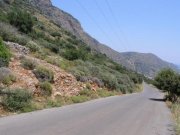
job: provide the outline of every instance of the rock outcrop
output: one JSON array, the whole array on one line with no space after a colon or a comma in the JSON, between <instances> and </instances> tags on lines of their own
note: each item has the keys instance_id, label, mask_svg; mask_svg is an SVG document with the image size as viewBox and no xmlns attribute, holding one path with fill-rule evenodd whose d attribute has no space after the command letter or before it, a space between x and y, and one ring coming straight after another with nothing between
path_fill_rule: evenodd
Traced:
<instances>
[{"instance_id":1,"label":"rock outcrop","mask_svg":"<svg viewBox=\"0 0 180 135\"><path fill-rule=\"evenodd\" d=\"M69 96L76 95L82 90L85 88L85 84L78 82L74 76L68 73L56 66L48 63L47 62L30 56L24 55L25 58L31 59L42 66L43 66L53 71L54 75L54 80L52 85L53 89L53 94L52 96L60 95L63 96ZM13 89L18 88L23 88L31 90L35 95L38 95L40 93L39 82L34 73L30 70L24 69L21 64L21 57L19 57L19 53L15 53L15 58L10 62L9 67L9 68L16 76L17 81L11 85L9 87Z\"/></svg>"},{"instance_id":2,"label":"rock outcrop","mask_svg":"<svg viewBox=\"0 0 180 135\"><path fill-rule=\"evenodd\" d=\"M12 50L19 53L19 54L26 55L31 51L28 50L30 49L24 46L19 45L18 43L8 42L4 42L5 44L6 45Z\"/></svg>"}]
</instances>

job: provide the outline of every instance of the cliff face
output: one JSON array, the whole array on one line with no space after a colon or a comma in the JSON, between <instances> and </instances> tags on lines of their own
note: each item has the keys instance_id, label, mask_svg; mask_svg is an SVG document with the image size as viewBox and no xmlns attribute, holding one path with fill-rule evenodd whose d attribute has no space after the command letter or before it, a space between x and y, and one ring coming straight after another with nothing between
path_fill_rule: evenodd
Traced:
<instances>
[{"instance_id":1,"label":"cliff face","mask_svg":"<svg viewBox=\"0 0 180 135\"><path fill-rule=\"evenodd\" d=\"M51 0L29 0L29 2L33 5L35 5L39 7L44 6L52 6Z\"/></svg>"},{"instance_id":2,"label":"cliff face","mask_svg":"<svg viewBox=\"0 0 180 135\"><path fill-rule=\"evenodd\" d=\"M166 62L155 56L149 55L150 54L130 53L120 53L114 50L107 46L100 43L85 32L81 26L80 22L71 15L56 7L52 5L52 4L51 0L25 0L23 1L27 3L31 6L29 7L33 7L37 10L38 10L50 20L54 21L57 25L65 29L70 32L83 41L92 48L106 55L113 60L118 63L121 64L129 69L131 69L144 74L148 76L153 77L160 69L169 67L175 69L177 69L174 65Z\"/></svg>"}]
</instances>

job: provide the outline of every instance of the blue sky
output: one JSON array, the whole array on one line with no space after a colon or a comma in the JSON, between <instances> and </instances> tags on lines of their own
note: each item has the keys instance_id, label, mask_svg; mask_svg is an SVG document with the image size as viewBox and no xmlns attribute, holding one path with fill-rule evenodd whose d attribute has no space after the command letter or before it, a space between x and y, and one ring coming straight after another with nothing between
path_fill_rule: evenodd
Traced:
<instances>
[{"instance_id":1,"label":"blue sky","mask_svg":"<svg viewBox=\"0 0 180 135\"><path fill-rule=\"evenodd\" d=\"M81 24L85 31L102 43L103 43L120 52L131 51L143 52L148 53L153 53L157 55L163 59L180 65L180 0L52 0L54 6L58 7L69 13L79 20Z\"/></svg>"}]
</instances>

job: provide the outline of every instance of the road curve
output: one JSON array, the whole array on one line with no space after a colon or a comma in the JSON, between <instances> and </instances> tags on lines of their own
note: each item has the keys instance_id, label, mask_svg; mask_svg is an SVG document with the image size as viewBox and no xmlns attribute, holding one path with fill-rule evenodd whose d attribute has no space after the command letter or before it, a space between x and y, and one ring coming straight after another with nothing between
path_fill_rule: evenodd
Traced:
<instances>
[{"instance_id":1,"label":"road curve","mask_svg":"<svg viewBox=\"0 0 180 135\"><path fill-rule=\"evenodd\" d=\"M60 108L48 109L40 111L18 115L8 117L0 118L0 135L172 135L173 133L172 129L171 114L169 110L166 106L161 100L163 96L158 90L145 84L144 87L144 92L137 94L128 95L122 96L118 96L101 99L94 100L89 102L73 105L65 106Z\"/></svg>"}]
</instances>

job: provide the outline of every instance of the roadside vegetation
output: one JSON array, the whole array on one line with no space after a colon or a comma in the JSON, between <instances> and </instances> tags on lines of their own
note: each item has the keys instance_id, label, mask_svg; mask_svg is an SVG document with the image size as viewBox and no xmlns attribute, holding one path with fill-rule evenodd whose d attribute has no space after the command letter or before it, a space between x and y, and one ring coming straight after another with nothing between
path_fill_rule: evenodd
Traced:
<instances>
[{"instance_id":1,"label":"roadside vegetation","mask_svg":"<svg viewBox=\"0 0 180 135\"><path fill-rule=\"evenodd\" d=\"M168 102L168 104L171 109L173 113L174 118L176 122L176 126L175 128L177 132L177 135L180 135L180 75L174 71L170 69L164 69L157 75L155 79L155 83L154 83L156 87L166 92L166 99Z\"/></svg>"},{"instance_id":2,"label":"roadside vegetation","mask_svg":"<svg viewBox=\"0 0 180 135\"><path fill-rule=\"evenodd\" d=\"M56 96L54 100L50 97L52 90L51 86L48 81L43 83L41 83L40 86L43 92L43 96L41 97L33 97L33 95L29 90L25 89L1 89L0 92L0 96L1 98L0 103L7 111L20 113L23 112L29 112L46 108L57 107L61 107L61 106L70 104L75 103L80 103L94 99L101 98L118 95L119 93L115 91L110 91L102 89L96 90L98 91L94 91L87 89L85 89L78 94L79 95L69 96ZM41 102L38 101L40 100Z\"/></svg>"}]
</instances>

